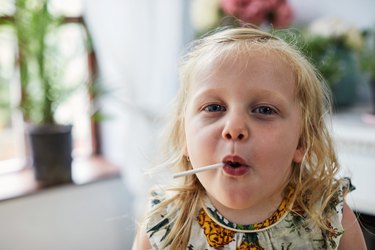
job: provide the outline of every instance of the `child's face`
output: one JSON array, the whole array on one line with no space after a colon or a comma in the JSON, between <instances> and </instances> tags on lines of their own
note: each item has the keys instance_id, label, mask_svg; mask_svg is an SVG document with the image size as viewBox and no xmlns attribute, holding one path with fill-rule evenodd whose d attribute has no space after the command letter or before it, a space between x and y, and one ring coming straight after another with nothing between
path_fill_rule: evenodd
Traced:
<instances>
[{"instance_id":1,"label":"child's face","mask_svg":"<svg viewBox=\"0 0 375 250\"><path fill-rule=\"evenodd\" d=\"M227 58L226 62L203 71L195 79L188 105L185 119L186 145L186 154L190 159L193 169L220 162L226 163L223 168L208 171L197 174L201 183L205 188L215 206L237 209L250 209L256 207L267 207L279 204L283 187L288 183L291 171L291 162L301 162L303 154L298 148L301 128L301 113L295 98L295 81L291 69L279 59L271 54L267 55L254 52L252 56L235 60ZM230 162L235 162L232 167Z\"/></svg>"}]
</instances>

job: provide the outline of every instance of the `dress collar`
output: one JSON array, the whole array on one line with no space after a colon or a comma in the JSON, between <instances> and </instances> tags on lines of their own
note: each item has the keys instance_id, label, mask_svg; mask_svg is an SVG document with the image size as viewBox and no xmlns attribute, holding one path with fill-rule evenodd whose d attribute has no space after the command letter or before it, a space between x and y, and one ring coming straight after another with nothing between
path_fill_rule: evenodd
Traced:
<instances>
[{"instance_id":1,"label":"dress collar","mask_svg":"<svg viewBox=\"0 0 375 250\"><path fill-rule=\"evenodd\" d=\"M213 205L209 198L206 196L204 197L202 206L206 214L216 223L224 228L238 232L244 232L246 233L263 231L268 229L276 225L280 222L286 217L290 210L292 203L293 196L293 192L289 192L289 193L283 200L280 204L278 208L272 215L262 222L254 224L243 225L234 223L228 220L222 215L219 212Z\"/></svg>"}]
</instances>

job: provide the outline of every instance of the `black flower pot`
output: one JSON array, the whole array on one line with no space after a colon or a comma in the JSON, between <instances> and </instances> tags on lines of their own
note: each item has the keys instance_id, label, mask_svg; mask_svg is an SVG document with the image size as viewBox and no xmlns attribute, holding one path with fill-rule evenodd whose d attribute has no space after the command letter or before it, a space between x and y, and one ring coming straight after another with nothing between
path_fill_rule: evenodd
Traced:
<instances>
[{"instance_id":1,"label":"black flower pot","mask_svg":"<svg viewBox=\"0 0 375 250\"><path fill-rule=\"evenodd\" d=\"M369 81L370 88L371 94L371 99L372 107L371 114L374 115L375 115L375 78L371 78Z\"/></svg>"},{"instance_id":2,"label":"black flower pot","mask_svg":"<svg viewBox=\"0 0 375 250\"><path fill-rule=\"evenodd\" d=\"M360 72L358 67L358 63L355 56L351 53L347 51L343 51L337 50L337 57L340 59L338 63L340 66L341 72L335 82L331 82L331 88L333 100L334 108L337 111L353 106L357 98L357 86L360 79Z\"/></svg>"},{"instance_id":3,"label":"black flower pot","mask_svg":"<svg viewBox=\"0 0 375 250\"><path fill-rule=\"evenodd\" d=\"M30 141L31 160L34 169L35 177L42 185L54 185L72 182L72 126L68 125L32 125L28 127L28 133Z\"/></svg>"},{"instance_id":4,"label":"black flower pot","mask_svg":"<svg viewBox=\"0 0 375 250\"><path fill-rule=\"evenodd\" d=\"M357 96L357 82L359 81L357 75L354 73L350 74L347 74L343 75L335 85L331 87L333 100L334 108L337 111L353 106L356 100Z\"/></svg>"}]
</instances>

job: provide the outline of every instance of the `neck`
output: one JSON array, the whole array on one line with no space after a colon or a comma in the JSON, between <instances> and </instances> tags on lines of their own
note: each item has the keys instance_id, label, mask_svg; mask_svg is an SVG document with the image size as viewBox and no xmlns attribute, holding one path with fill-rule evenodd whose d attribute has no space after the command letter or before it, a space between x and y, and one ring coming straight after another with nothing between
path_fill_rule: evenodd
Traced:
<instances>
[{"instance_id":1,"label":"neck","mask_svg":"<svg viewBox=\"0 0 375 250\"><path fill-rule=\"evenodd\" d=\"M276 196L267 198L264 202L256 204L250 207L238 209L225 206L210 196L208 197L214 206L219 212L223 216L230 221L234 223L244 225L261 223L268 218L277 210L281 203L284 197L280 196Z\"/></svg>"}]
</instances>

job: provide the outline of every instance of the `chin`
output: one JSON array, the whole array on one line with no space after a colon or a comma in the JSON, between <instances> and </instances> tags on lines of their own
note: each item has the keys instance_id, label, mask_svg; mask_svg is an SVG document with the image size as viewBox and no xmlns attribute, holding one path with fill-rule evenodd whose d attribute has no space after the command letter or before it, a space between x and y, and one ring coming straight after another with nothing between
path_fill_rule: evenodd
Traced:
<instances>
[{"instance_id":1,"label":"chin","mask_svg":"<svg viewBox=\"0 0 375 250\"><path fill-rule=\"evenodd\" d=\"M219 202L225 207L229 208L227 209L232 209L239 210L246 209L255 205L256 204L250 203L248 201L252 199L248 196L245 197L235 196L232 195L223 199L224 198L219 198L218 201Z\"/></svg>"},{"instance_id":2,"label":"chin","mask_svg":"<svg viewBox=\"0 0 375 250\"><path fill-rule=\"evenodd\" d=\"M242 203L244 202L240 202L236 203L232 203L222 204L229 209L238 210L242 210L247 209L253 205Z\"/></svg>"}]
</instances>

